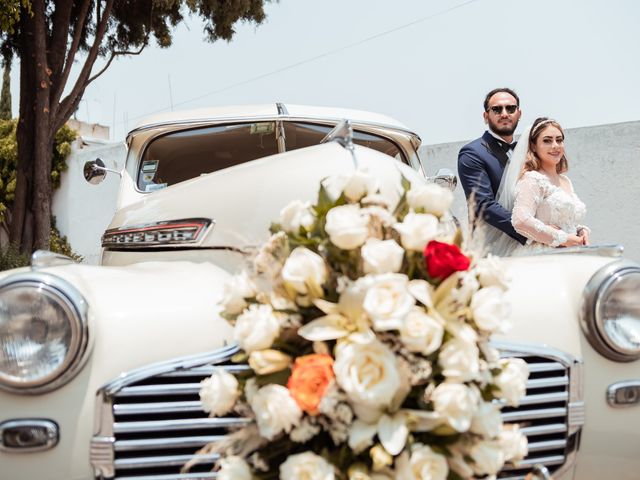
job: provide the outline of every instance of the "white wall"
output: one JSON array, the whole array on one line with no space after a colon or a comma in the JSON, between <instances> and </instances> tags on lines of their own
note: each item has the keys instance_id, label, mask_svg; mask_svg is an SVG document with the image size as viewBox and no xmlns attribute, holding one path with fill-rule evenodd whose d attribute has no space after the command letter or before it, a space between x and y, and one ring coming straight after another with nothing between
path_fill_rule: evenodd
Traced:
<instances>
[{"instance_id":1,"label":"white wall","mask_svg":"<svg viewBox=\"0 0 640 480\"><path fill-rule=\"evenodd\" d=\"M587 206L587 216L585 222L592 230L591 240L593 244L605 244L622 243L625 248L625 257L640 262L640 206L640 121L571 129L565 130L567 157L569 161L569 176L573 183L575 191ZM420 152L427 175L434 175L439 168L449 168L457 174L457 155L460 148L470 140L460 142L422 146ZM453 212L466 226L467 214L466 203L462 188L459 184L455 192Z\"/></svg>"},{"instance_id":2,"label":"white wall","mask_svg":"<svg viewBox=\"0 0 640 480\"><path fill-rule=\"evenodd\" d=\"M125 143L112 143L102 145L91 145L81 148L75 147L67 160L68 170L62 174L60 188L53 194L52 211L56 219L56 225L60 232L67 237L74 251L83 256L85 263L98 264L100 259L100 240L114 213L120 178L110 172L101 184L91 185L84 180L83 168L86 161L94 160L99 156L109 168L121 170L124 165L126 152Z\"/></svg>"}]
</instances>

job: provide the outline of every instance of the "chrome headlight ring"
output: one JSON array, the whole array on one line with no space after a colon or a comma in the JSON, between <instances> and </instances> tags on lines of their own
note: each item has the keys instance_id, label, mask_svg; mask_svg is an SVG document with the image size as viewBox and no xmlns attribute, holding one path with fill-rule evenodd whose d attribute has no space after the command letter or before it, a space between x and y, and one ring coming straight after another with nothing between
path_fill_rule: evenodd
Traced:
<instances>
[{"instance_id":1,"label":"chrome headlight ring","mask_svg":"<svg viewBox=\"0 0 640 480\"><path fill-rule=\"evenodd\" d=\"M0 389L18 394L39 394L51 391L62 386L77 374L88 357L90 342L88 322L88 305L81 293L71 284L62 278L48 273L32 271L10 275L0 281Z\"/></svg>"},{"instance_id":2,"label":"chrome headlight ring","mask_svg":"<svg viewBox=\"0 0 640 480\"><path fill-rule=\"evenodd\" d=\"M640 358L640 265L630 261L623 260L608 264L593 275L587 284L583 293L583 303L580 321L583 331L593 348L608 359L620 362L630 362Z\"/></svg>"}]
</instances>

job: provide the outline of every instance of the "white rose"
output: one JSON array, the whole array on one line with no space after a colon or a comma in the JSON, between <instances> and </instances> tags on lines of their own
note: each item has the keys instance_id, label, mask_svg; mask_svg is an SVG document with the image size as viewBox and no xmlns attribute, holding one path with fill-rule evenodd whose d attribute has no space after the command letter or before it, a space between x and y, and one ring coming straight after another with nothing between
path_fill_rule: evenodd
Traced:
<instances>
[{"instance_id":1,"label":"white rose","mask_svg":"<svg viewBox=\"0 0 640 480\"><path fill-rule=\"evenodd\" d=\"M498 473L504 465L505 456L497 441L481 441L474 444L469 451L469 456L473 459L472 468L477 475L494 475Z\"/></svg>"},{"instance_id":2,"label":"white rose","mask_svg":"<svg viewBox=\"0 0 640 480\"><path fill-rule=\"evenodd\" d=\"M216 368L211 376L201 382L199 394L202 405L204 411L209 413L214 416L221 416L230 412L234 406L239 396L238 382L234 375L221 368Z\"/></svg>"},{"instance_id":3,"label":"white rose","mask_svg":"<svg viewBox=\"0 0 640 480\"><path fill-rule=\"evenodd\" d=\"M291 365L292 361L291 357L277 350L269 349L264 350L254 351L250 354L248 361L249 365L257 375L265 375L283 370Z\"/></svg>"},{"instance_id":4,"label":"white rose","mask_svg":"<svg viewBox=\"0 0 640 480\"><path fill-rule=\"evenodd\" d=\"M499 406L488 402L482 402L472 420L470 431L488 438L493 438L498 436L502 430L503 425Z\"/></svg>"},{"instance_id":5,"label":"white rose","mask_svg":"<svg viewBox=\"0 0 640 480\"><path fill-rule=\"evenodd\" d=\"M224 294L222 304L226 313L235 314L241 313L247 305L246 298L255 297L257 289L255 285L248 275L246 271L242 271L241 273L230 278L224 285Z\"/></svg>"},{"instance_id":6,"label":"white rose","mask_svg":"<svg viewBox=\"0 0 640 480\"><path fill-rule=\"evenodd\" d=\"M238 316L234 329L234 339L245 352L250 353L253 351L265 349L270 347L279 334L280 326L278 321L269 305L260 305L252 304L245 312Z\"/></svg>"},{"instance_id":7,"label":"white rose","mask_svg":"<svg viewBox=\"0 0 640 480\"><path fill-rule=\"evenodd\" d=\"M418 214L411 212L404 217L403 223L397 223L393 226L401 235L401 244L408 250L413 250L422 252L428 242L436 237L438 233L438 227L439 223L438 218L431 214Z\"/></svg>"},{"instance_id":8,"label":"white rose","mask_svg":"<svg viewBox=\"0 0 640 480\"><path fill-rule=\"evenodd\" d=\"M330 238L331 242L338 247L345 250L351 250L358 247L364 243L368 234L368 219L362 212L358 205L344 205L330 209L327 214L326 219L325 229Z\"/></svg>"},{"instance_id":9,"label":"white rose","mask_svg":"<svg viewBox=\"0 0 640 480\"><path fill-rule=\"evenodd\" d=\"M480 283L483 287L496 286L506 290L509 284L509 279L506 273L502 260L498 257L490 254L485 258L478 261L476 269L479 277Z\"/></svg>"},{"instance_id":10,"label":"white rose","mask_svg":"<svg viewBox=\"0 0 640 480\"><path fill-rule=\"evenodd\" d=\"M405 317L400 330L400 339L410 352L420 353L426 356L436 351L441 345L444 333L444 328L441 322L429 315L421 308L413 308L409 314Z\"/></svg>"},{"instance_id":11,"label":"white rose","mask_svg":"<svg viewBox=\"0 0 640 480\"><path fill-rule=\"evenodd\" d=\"M301 418L303 413L293 398L291 397L287 388L281 385L274 384L270 384L254 392L249 401L251 407L255 415L260 435L268 440L272 439L283 431L287 433L299 424Z\"/></svg>"},{"instance_id":12,"label":"white rose","mask_svg":"<svg viewBox=\"0 0 640 480\"><path fill-rule=\"evenodd\" d=\"M357 170L348 178L344 188L344 194L347 199L352 202L357 202L367 195L375 193L378 188L377 180L368 172L363 170Z\"/></svg>"},{"instance_id":13,"label":"white rose","mask_svg":"<svg viewBox=\"0 0 640 480\"><path fill-rule=\"evenodd\" d=\"M526 385L529 374L529 370L525 361L519 358L510 358L501 360L502 371L495 379L495 385L500 389L499 396L506 401L509 406L517 407L521 399L525 396L526 390Z\"/></svg>"},{"instance_id":14,"label":"white rose","mask_svg":"<svg viewBox=\"0 0 640 480\"><path fill-rule=\"evenodd\" d=\"M400 270L404 256L404 249L394 240L380 240L376 238L369 238L361 248L361 255L363 260L364 272L374 274L395 273Z\"/></svg>"},{"instance_id":15,"label":"white rose","mask_svg":"<svg viewBox=\"0 0 640 480\"><path fill-rule=\"evenodd\" d=\"M301 454L290 455L285 462L280 465L280 480L335 480L335 471L333 465L327 461L322 457L310 452L299 453Z\"/></svg>"},{"instance_id":16,"label":"white rose","mask_svg":"<svg viewBox=\"0 0 640 480\"><path fill-rule=\"evenodd\" d=\"M371 277L371 285L366 292L363 304L363 308L372 321L374 329L378 331L396 330L400 329L404 318L415 304L415 298L408 292L408 277L403 274L385 274Z\"/></svg>"},{"instance_id":17,"label":"white rose","mask_svg":"<svg viewBox=\"0 0 640 480\"><path fill-rule=\"evenodd\" d=\"M301 296L312 299L323 297L323 291L322 286L327 278L327 268L324 260L321 256L310 250L304 247L297 247L291 253L285 262L281 273L284 284L288 289Z\"/></svg>"},{"instance_id":18,"label":"white rose","mask_svg":"<svg viewBox=\"0 0 640 480\"><path fill-rule=\"evenodd\" d=\"M442 383L434 389L431 395L435 412L447 420L448 424L458 432L465 432L469 430L473 416L474 416L478 407L478 396L463 384L453 383Z\"/></svg>"},{"instance_id":19,"label":"white rose","mask_svg":"<svg viewBox=\"0 0 640 480\"><path fill-rule=\"evenodd\" d=\"M509 424L504 426L498 440L501 448L505 456L505 461L516 462L525 458L528 453L528 442L527 438L520 430L518 424Z\"/></svg>"},{"instance_id":20,"label":"white rose","mask_svg":"<svg viewBox=\"0 0 640 480\"><path fill-rule=\"evenodd\" d=\"M308 231L313 225L315 221L315 217L311 208L310 202L303 202L299 200L294 200L286 206L280 211L279 223L285 232L298 233L301 227Z\"/></svg>"},{"instance_id":21,"label":"white rose","mask_svg":"<svg viewBox=\"0 0 640 480\"><path fill-rule=\"evenodd\" d=\"M449 380L462 382L472 380L476 378L479 372L479 350L476 344L471 342L466 341L461 338L453 338L445 343L442 347L438 356L438 362L442 369L442 373Z\"/></svg>"},{"instance_id":22,"label":"white rose","mask_svg":"<svg viewBox=\"0 0 640 480\"><path fill-rule=\"evenodd\" d=\"M241 458L237 456L229 456L227 457L223 457L220 461L220 469L217 476L217 480L252 480L253 477L249 465Z\"/></svg>"},{"instance_id":23,"label":"white rose","mask_svg":"<svg viewBox=\"0 0 640 480\"><path fill-rule=\"evenodd\" d=\"M407 192L407 199L409 206L415 210L422 209L426 213L430 213L439 217L448 211L453 201L453 193L449 190L442 187L436 184L425 184L413 187Z\"/></svg>"},{"instance_id":24,"label":"white rose","mask_svg":"<svg viewBox=\"0 0 640 480\"><path fill-rule=\"evenodd\" d=\"M510 311L509 305L504 297L504 290L497 286L491 286L480 289L473 295L470 306L473 312L474 321L480 330L489 333L497 333L495 332L505 333L509 326L507 319L509 315Z\"/></svg>"},{"instance_id":25,"label":"white rose","mask_svg":"<svg viewBox=\"0 0 640 480\"><path fill-rule=\"evenodd\" d=\"M401 454L396 463L397 476L397 480L446 480L449 470L446 457L434 451L428 446L418 443L413 446L410 458L407 458L407 453Z\"/></svg>"},{"instance_id":26,"label":"white rose","mask_svg":"<svg viewBox=\"0 0 640 480\"><path fill-rule=\"evenodd\" d=\"M401 379L394 353L382 343L374 339L367 343L356 343L348 340L339 342L336 348L336 359L334 365L334 371L337 382L346 393L349 399L357 406L362 406L368 409L382 409L389 406L401 384Z\"/></svg>"}]
</instances>

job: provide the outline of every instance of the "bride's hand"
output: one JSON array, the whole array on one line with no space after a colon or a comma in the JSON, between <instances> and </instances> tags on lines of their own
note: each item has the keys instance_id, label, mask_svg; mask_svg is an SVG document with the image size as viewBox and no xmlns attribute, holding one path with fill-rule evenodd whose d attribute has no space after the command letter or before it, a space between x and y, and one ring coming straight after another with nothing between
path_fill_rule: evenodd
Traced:
<instances>
[{"instance_id":1,"label":"bride's hand","mask_svg":"<svg viewBox=\"0 0 640 480\"><path fill-rule=\"evenodd\" d=\"M567 238L566 242L560 245L562 247L580 246L584 245L584 238L581 236L569 234Z\"/></svg>"},{"instance_id":2,"label":"bride's hand","mask_svg":"<svg viewBox=\"0 0 640 480\"><path fill-rule=\"evenodd\" d=\"M586 228L583 228L578 231L578 236L582 238L583 240L583 245L590 245L589 232Z\"/></svg>"}]
</instances>

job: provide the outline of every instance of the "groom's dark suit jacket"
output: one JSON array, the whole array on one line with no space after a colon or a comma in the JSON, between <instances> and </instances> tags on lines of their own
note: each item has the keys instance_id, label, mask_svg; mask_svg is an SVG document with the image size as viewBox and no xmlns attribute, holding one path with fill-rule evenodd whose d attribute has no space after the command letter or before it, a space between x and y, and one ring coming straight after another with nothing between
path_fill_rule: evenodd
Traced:
<instances>
[{"instance_id":1,"label":"groom's dark suit jacket","mask_svg":"<svg viewBox=\"0 0 640 480\"><path fill-rule=\"evenodd\" d=\"M511 213L502 207L496 200L496 196L508 157L507 153L509 145L500 141L486 131L481 138L477 139L466 145L460 151L458 157L458 172L467 200L474 194L475 219L481 217L488 223L524 244L527 239L516 232L511 223Z\"/></svg>"}]
</instances>

